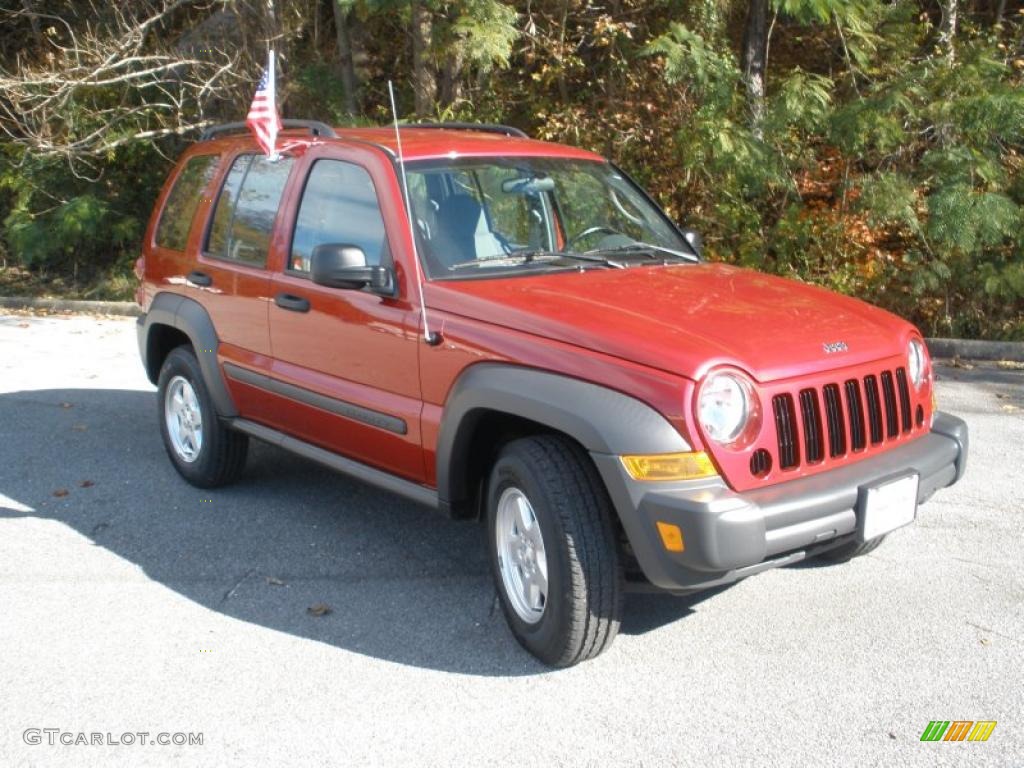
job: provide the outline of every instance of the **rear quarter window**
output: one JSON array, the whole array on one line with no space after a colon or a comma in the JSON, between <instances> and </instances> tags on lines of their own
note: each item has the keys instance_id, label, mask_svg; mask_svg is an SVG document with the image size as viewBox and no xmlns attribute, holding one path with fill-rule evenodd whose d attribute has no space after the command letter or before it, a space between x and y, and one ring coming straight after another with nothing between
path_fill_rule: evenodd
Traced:
<instances>
[{"instance_id":1,"label":"rear quarter window","mask_svg":"<svg viewBox=\"0 0 1024 768\"><path fill-rule=\"evenodd\" d=\"M207 255L263 267L268 255L273 225L294 158L284 156L272 162L262 155L240 155L233 163L217 201L206 247Z\"/></svg>"},{"instance_id":2,"label":"rear quarter window","mask_svg":"<svg viewBox=\"0 0 1024 768\"><path fill-rule=\"evenodd\" d=\"M185 250L189 233L202 193L213 177L218 159L218 155L199 155L189 159L175 181L161 215L156 234L156 244L160 247L178 251Z\"/></svg>"}]
</instances>

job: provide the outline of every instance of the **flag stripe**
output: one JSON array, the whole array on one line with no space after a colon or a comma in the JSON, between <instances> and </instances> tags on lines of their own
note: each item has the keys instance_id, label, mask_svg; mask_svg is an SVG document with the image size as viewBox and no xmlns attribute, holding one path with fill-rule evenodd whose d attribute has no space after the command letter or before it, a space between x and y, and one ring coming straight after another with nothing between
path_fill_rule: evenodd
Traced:
<instances>
[{"instance_id":1,"label":"flag stripe","mask_svg":"<svg viewBox=\"0 0 1024 768\"><path fill-rule=\"evenodd\" d=\"M246 123L263 152L270 157L274 157L277 134L282 128L282 123L276 109L274 73L273 62L273 52L269 52L268 65L259 82L246 119Z\"/></svg>"}]
</instances>

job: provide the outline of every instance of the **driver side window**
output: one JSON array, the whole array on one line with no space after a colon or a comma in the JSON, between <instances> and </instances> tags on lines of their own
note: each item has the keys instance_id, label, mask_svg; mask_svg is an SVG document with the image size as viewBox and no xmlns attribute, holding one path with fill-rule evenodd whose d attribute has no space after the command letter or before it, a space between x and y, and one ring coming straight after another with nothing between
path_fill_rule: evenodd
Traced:
<instances>
[{"instance_id":1,"label":"driver side window","mask_svg":"<svg viewBox=\"0 0 1024 768\"><path fill-rule=\"evenodd\" d=\"M372 179L364 168L344 161L323 159L315 162L308 176L299 207L288 264L288 271L306 274L310 271L312 253L316 246L330 243L356 245L364 251L368 265L386 264L391 261L384 224Z\"/></svg>"}]
</instances>

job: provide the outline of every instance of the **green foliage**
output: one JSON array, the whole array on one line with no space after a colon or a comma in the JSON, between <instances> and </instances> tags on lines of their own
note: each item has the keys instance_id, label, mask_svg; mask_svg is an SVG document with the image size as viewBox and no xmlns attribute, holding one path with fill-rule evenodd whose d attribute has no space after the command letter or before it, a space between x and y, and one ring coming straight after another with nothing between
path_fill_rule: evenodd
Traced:
<instances>
[{"instance_id":1,"label":"green foliage","mask_svg":"<svg viewBox=\"0 0 1024 768\"><path fill-rule=\"evenodd\" d=\"M138 244L147 222L150 208L169 165L150 148L126 147L115 153L107 173L99 177L78 177L69 173L66 164L54 159L40 159L8 152L0 166L0 200L6 199L6 212L0 223L0 234L7 252L15 256L18 262L34 270L67 274L86 279L111 271L127 273L138 254Z\"/></svg>"},{"instance_id":2,"label":"green foliage","mask_svg":"<svg viewBox=\"0 0 1024 768\"><path fill-rule=\"evenodd\" d=\"M445 43L439 52L445 57L459 55L485 73L494 67L507 65L513 44L520 33L516 26L517 13L513 7L497 0L461 0L457 13L444 38Z\"/></svg>"},{"instance_id":3,"label":"green foliage","mask_svg":"<svg viewBox=\"0 0 1024 768\"><path fill-rule=\"evenodd\" d=\"M920 221L916 212L920 203L918 190L906 176L894 172L882 171L875 174L865 177L862 183L858 209L866 213L869 224L878 227L890 226L901 227L916 233L920 231Z\"/></svg>"},{"instance_id":4,"label":"green foliage","mask_svg":"<svg viewBox=\"0 0 1024 768\"><path fill-rule=\"evenodd\" d=\"M1012 63L995 40L980 38L960 40L956 63L920 50L927 39L908 2L884 4L868 0L782 0L774 5L780 14L831 36L839 70L833 75L793 66L771 79L759 125L751 125L735 60L709 39L675 23L645 49L661 57L665 80L685 93L692 104L677 132L677 158L691 182L687 194L700 200L698 226L708 231L709 250L714 256L813 281L878 302L918 322L926 333L1024 337L1024 184L1021 154L1024 135L1024 90L1019 72L1024 62Z\"/></svg>"},{"instance_id":5,"label":"green foliage","mask_svg":"<svg viewBox=\"0 0 1024 768\"><path fill-rule=\"evenodd\" d=\"M658 0L620 0L612 5L544 0L420 0L426 27L424 58L438 96L433 113L442 118L512 123L539 137L580 145L604 153L640 180L675 218L703 232L709 257L763 269L863 297L915 321L925 333L1024 339L1024 57L1021 52L1024 16L1008 10L1002 26L992 26L985 3L963 14L952 60L937 49L936 7L917 0L771 0L769 16L772 27L764 103L754 105L742 77L740 47L748 3L724 0L681 3ZM127 143L82 167L26 154L14 144L0 145L0 254L39 272L112 271L126 279L159 185L188 136ZM346 123L332 9L304 0L280 15L282 78L278 88L287 114ZM410 0L337 0L347 12L364 124L378 124L391 116L382 82L392 78L399 87L399 111L410 117L413 92ZM164 98L159 88L116 89L86 84L64 103L54 137L83 137L103 127L113 142L150 128ZM30 28L19 13L4 17L19 26L0 48L0 68L10 74L27 62L45 62L45 51L32 49ZM186 2L161 34L176 39L217 5ZM216 99L204 106L203 119L240 120L248 97L243 93L236 103ZM266 29L247 30L251 41L266 38Z\"/></svg>"},{"instance_id":6,"label":"green foliage","mask_svg":"<svg viewBox=\"0 0 1024 768\"><path fill-rule=\"evenodd\" d=\"M733 107L737 98L736 87L740 72L734 58L728 51L717 50L708 44L702 36L680 23L672 23L666 33L653 40L643 51L645 55L663 54L665 76L669 83L684 86L707 114L726 111Z\"/></svg>"}]
</instances>

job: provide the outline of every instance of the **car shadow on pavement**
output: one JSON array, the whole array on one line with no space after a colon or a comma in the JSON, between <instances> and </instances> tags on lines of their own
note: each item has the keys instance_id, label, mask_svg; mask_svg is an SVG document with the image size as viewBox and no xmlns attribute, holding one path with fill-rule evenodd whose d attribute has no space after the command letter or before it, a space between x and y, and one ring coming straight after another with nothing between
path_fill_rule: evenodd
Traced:
<instances>
[{"instance_id":1,"label":"car shadow on pavement","mask_svg":"<svg viewBox=\"0 0 1024 768\"><path fill-rule=\"evenodd\" d=\"M147 577L216 612L258 625L392 662L475 675L531 675L549 671L518 646L505 624L491 580L480 525L456 521L253 440L246 472L238 484L208 492L190 486L175 473L160 442L154 393L125 390L68 389L0 393L0 439L12 449L0 476L0 518L34 517L59 521L117 556L141 567ZM713 593L690 596L628 595L622 632L640 635L693 613L693 606Z\"/></svg>"}]
</instances>

